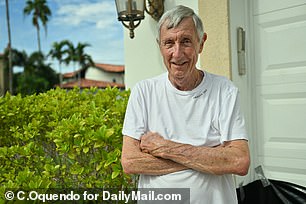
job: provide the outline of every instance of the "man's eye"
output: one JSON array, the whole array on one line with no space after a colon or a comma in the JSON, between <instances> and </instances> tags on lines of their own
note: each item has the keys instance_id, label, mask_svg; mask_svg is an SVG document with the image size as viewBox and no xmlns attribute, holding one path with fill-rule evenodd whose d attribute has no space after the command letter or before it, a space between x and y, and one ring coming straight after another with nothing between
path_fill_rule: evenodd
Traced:
<instances>
[{"instance_id":1,"label":"man's eye","mask_svg":"<svg viewBox=\"0 0 306 204\"><path fill-rule=\"evenodd\" d=\"M165 41L164 44L165 45L163 46L170 47L174 44L173 41Z\"/></svg>"},{"instance_id":2,"label":"man's eye","mask_svg":"<svg viewBox=\"0 0 306 204\"><path fill-rule=\"evenodd\" d=\"M191 42L191 40L186 38L187 39L183 39L182 42L184 44L190 44Z\"/></svg>"}]
</instances>

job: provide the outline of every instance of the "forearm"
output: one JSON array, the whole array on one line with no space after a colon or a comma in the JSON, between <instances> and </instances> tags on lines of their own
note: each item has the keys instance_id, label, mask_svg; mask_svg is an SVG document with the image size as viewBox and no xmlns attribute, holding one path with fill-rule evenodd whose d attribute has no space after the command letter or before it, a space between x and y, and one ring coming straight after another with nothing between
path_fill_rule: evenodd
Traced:
<instances>
[{"instance_id":1,"label":"forearm","mask_svg":"<svg viewBox=\"0 0 306 204\"><path fill-rule=\"evenodd\" d=\"M186 167L180 164L173 161L161 158L158 158L148 154L144 153L140 157L136 158L122 158L122 163L125 173L132 174L136 174L157 175L162 175L171 173L187 169Z\"/></svg>"},{"instance_id":2,"label":"forearm","mask_svg":"<svg viewBox=\"0 0 306 204\"><path fill-rule=\"evenodd\" d=\"M207 173L220 175L221 174L235 173L236 165L239 165L235 161L235 156L230 153L232 152L225 151L225 149L221 147L196 147L191 145L172 143L171 145L165 146L163 151L160 156L163 158L168 159L181 164L195 170Z\"/></svg>"},{"instance_id":3,"label":"forearm","mask_svg":"<svg viewBox=\"0 0 306 204\"><path fill-rule=\"evenodd\" d=\"M125 173L132 174L138 174L157 175L161 175L175 172L187 169L188 168L183 165L170 160L156 157L147 153L141 152L139 145L139 141L138 141L124 135L124 139L122 153L122 158L121 162Z\"/></svg>"},{"instance_id":4,"label":"forearm","mask_svg":"<svg viewBox=\"0 0 306 204\"><path fill-rule=\"evenodd\" d=\"M143 137L143 139L140 148L141 146L142 151L147 152L154 156L170 160L197 171L213 174L235 174L242 175L246 174L248 169L249 163L249 154L248 149L247 142L243 140L239 140L228 142L222 145L216 147L194 146L186 144L177 143L172 141L163 139L162 137L158 136L154 133L150 133L150 135Z\"/></svg>"}]
</instances>

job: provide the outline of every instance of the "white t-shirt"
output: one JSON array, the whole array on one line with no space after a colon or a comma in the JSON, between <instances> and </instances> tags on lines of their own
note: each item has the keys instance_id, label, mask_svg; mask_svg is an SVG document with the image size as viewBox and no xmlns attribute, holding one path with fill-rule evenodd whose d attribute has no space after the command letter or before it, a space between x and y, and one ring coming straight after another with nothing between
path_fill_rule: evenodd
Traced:
<instances>
[{"instance_id":1,"label":"white t-shirt","mask_svg":"<svg viewBox=\"0 0 306 204\"><path fill-rule=\"evenodd\" d=\"M219 145L226 141L241 139L247 139L243 118L240 112L240 108L238 96L238 90L231 81L223 77L204 72L204 77L201 83L194 89L190 91L181 91L175 88L168 79L168 72L151 79L144 80L135 85L130 96L126 112L122 134L139 140L142 135L149 131L157 132L165 138L176 142L198 146L214 146ZM202 173L191 169L160 176L140 175L139 188L190 188L191 197L190 204L232 204L237 203L234 181L232 175L225 175L219 176Z\"/></svg>"}]
</instances>

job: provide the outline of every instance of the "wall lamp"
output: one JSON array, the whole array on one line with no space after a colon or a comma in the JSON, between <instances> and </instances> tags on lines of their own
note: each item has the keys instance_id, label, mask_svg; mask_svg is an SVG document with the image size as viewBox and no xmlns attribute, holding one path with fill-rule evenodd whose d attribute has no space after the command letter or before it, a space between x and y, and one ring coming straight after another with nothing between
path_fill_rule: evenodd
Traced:
<instances>
[{"instance_id":1,"label":"wall lamp","mask_svg":"<svg viewBox=\"0 0 306 204\"><path fill-rule=\"evenodd\" d=\"M134 38L134 30L140 23L145 17L144 15L144 11L145 11L152 16L151 17L157 21L158 21L164 12L164 0L116 0L116 5L118 17L118 20L121 21L124 26L130 30L130 38ZM147 2L148 4L148 9L147 6Z\"/></svg>"}]
</instances>

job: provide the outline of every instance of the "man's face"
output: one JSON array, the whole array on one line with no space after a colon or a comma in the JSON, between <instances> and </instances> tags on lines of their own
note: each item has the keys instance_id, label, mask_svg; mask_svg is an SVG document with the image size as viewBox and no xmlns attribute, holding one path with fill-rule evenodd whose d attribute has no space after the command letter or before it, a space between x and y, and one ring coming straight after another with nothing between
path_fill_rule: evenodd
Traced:
<instances>
[{"instance_id":1,"label":"man's face","mask_svg":"<svg viewBox=\"0 0 306 204\"><path fill-rule=\"evenodd\" d=\"M167 27L163 25L160 32L160 41L159 45L164 62L168 70L170 78L180 80L190 76L194 71L195 67L198 57L198 55L202 50L204 42L204 38L200 40L198 37L194 23L191 17L189 17L182 20L179 25L175 28L167 29Z\"/></svg>"}]
</instances>

